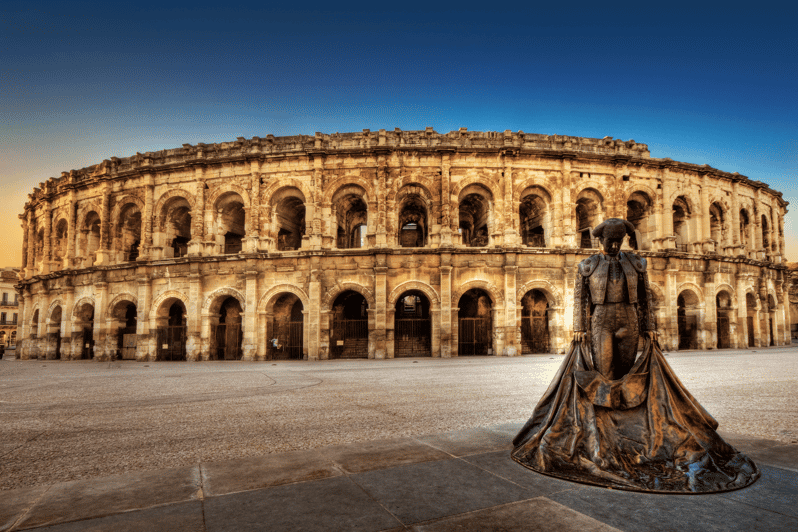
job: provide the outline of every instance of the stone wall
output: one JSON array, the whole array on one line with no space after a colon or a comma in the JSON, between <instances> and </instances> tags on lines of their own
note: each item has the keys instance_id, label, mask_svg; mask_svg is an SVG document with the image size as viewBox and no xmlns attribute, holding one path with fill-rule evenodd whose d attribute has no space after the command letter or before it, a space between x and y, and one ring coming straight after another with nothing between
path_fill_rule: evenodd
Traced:
<instances>
[{"instance_id":1,"label":"stone wall","mask_svg":"<svg viewBox=\"0 0 798 532\"><path fill-rule=\"evenodd\" d=\"M258 361L274 356L268 342L282 336L285 295L301 301L301 342L295 335L290 344L310 360L351 355L385 358L408 353L406 347L396 350L396 301L412 291L429 305L430 356L456 356L465 350L504 355L521 354L522 299L535 289L548 303L536 313L551 352L564 352L572 334L573 288L576 264L597 250L589 231L607 217L629 218L637 228L632 246L647 259L659 330L665 349L762 346L790 341L789 279L785 279L783 221L787 203L764 183L704 166L652 158L646 146L632 141L460 130L443 135L428 128L424 131L369 132L275 138L271 136L115 158L49 180L33 191L21 217L25 236L21 281L21 358L118 358L125 312L136 312L136 359L212 359L217 357L224 304L232 297L242 310L237 357ZM491 304L475 323L467 323L459 309L463 298L477 293ZM360 304L362 316L346 318L337 309Z\"/></svg>"}]
</instances>

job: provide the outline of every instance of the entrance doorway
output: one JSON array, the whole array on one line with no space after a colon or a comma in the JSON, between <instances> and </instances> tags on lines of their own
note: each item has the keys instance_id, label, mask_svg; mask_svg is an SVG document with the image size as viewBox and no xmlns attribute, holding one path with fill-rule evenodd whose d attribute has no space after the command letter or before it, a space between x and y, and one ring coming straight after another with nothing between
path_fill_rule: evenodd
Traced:
<instances>
[{"instance_id":1,"label":"entrance doorway","mask_svg":"<svg viewBox=\"0 0 798 532\"><path fill-rule=\"evenodd\" d=\"M228 297L222 303L219 312L218 323L212 327L212 341L211 345L215 346L214 360L240 360L242 357L241 345L242 341L242 310L239 301L233 297Z\"/></svg>"},{"instance_id":2,"label":"entrance doorway","mask_svg":"<svg viewBox=\"0 0 798 532\"><path fill-rule=\"evenodd\" d=\"M462 356L475 355L492 355L492 301L486 292L480 289L471 289L462 295L459 301L458 319L459 323L458 332L458 355Z\"/></svg>"},{"instance_id":3,"label":"entrance doorway","mask_svg":"<svg viewBox=\"0 0 798 532\"><path fill-rule=\"evenodd\" d=\"M331 358L368 358L368 303L362 295L353 291L345 291L337 297L333 305L330 335L330 346Z\"/></svg>"},{"instance_id":4,"label":"entrance doorway","mask_svg":"<svg viewBox=\"0 0 798 532\"><path fill-rule=\"evenodd\" d=\"M545 353L549 353L550 346L550 342L548 322L548 310L549 306L548 301L544 293L539 290L531 290L522 298L521 335L521 346L522 354Z\"/></svg>"},{"instance_id":5,"label":"entrance doorway","mask_svg":"<svg viewBox=\"0 0 798 532\"><path fill-rule=\"evenodd\" d=\"M163 317L158 318L159 324L157 331L157 360L168 361L186 361L186 329L185 308L181 300L174 300L168 307L168 315ZM165 306L169 304L167 300L163 305Z\"/></svg>"},{"instance_id":6,"label":"entrance doorway","mask_svg":"<svg viewBox=\"0 0 798 532\"><path fill-rule=\"evenodd\" d=\"M304 323L303 305L301 301L295 294L285 293L278 298L273 307L273 315L269 330L267 353L268 358L274 360L300 360L304 359L303 327Z\"/></svg>"},{"instance_id":7,"label":"entrance doorway","mask_svg":"<svg viewBox=\"0 0 798 532\"><path fill-rule=\"evenodd\" d=\"M422 292L414 290L402 294L397 301L395 308L394 337L394 357L426 357L431 356L431 331L430 304L428 299Z\"/></svg>"}]
</instances>

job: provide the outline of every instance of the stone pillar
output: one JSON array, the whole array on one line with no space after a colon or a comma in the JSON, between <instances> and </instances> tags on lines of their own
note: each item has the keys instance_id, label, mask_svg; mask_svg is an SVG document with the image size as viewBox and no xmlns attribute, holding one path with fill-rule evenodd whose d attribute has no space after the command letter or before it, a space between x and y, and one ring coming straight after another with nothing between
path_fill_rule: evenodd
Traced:
<instances>
[{"instance_id":1,"label":"stone pillar","mask_svg":"<svg viewBox=\"0 0 798 532\"><path fill-rule=\"evenodd\" d=\"M661 230L662 234L661 249L675 249L676 241L673 224L673 213L672 188L670 172L668 168L663 168L662 173L662 226Z\"/></svg>"},{"instance_id":2,"label":"stone pillar","mask_svg":"<svg viewBox=\"0 0 798 532\"><path fill-rule=\"evenodd\" d=\"M697 241L702 242L706 242L711 239L710 209L709 198L709 191L708 187L709 183L709 178L705 173L700 181L702 181L700 194L701 200L701 212L700 235ZM715 242L715 252L720 253L722 252L723 241ZM713 251L708 246L704 246L703 252Z\"/></svg>"},{"instance_id":3,"label":"stone pillar","mask_svg":"<svg viewBox=\"0 0 798 532\"><path fill-rule=\"evenodd\" d=\"M503 158L504 160L503 182L504 188L504 215L505 219L504 240L504 245L514 247L520 245L520 236L517 228L520 222L520 215L515 204L514 200L515 178L514 180L513 165L514 159L512 153L505 153Z\"/></svg>"},{"instance_id":4,"label":"stone pillar","mask_svg":"<svg viewBox=\"0 0 798 532\"><path fill-rule=\"evenodd\" d=\"M200 263L192 263L190 272L188 276L189 282L189 304L186 310L187 315L186 328L187 339L186 346L186 357L187 361L208 360L207 346L203 344L201 332L203 297L202 277L199 269Z\"/></svg>"},{"instance_id":5,"label":"stone pillar","mask_svg":"<svg viewBox=\"0 0 798 532\"><path fill-rule=\"evenodd\" d=\"M32 206L27 213L27 232L28 236L27 243L27 266L25 274L25 278L29 278L35 275L36 268L35 259L36 238L34 220L35 220Z\"/></svg>"},{"instance_id":6,"label":"stone pillar","mask_svg":"<svg viewBox=\"0 0 798 532\"><path fill-rule=\"evenodd\" d=\"M74 261L76 253L77 225L77 206L74 188L69 193L69 213L68 218L67 241L66 260L64 266L66 268L70 268L74 267Z\"/></svg>"},{"instance_id":7,"label":"stone pillar","mask_svg":"<svg viewBox=\"0 0 798 532\"><path fill-rule=\"evenodd\" d=\"M51 269L51 252L52 230L52 210L50 202L48 201L44 203L44 237L42 259L40 266L40 273L45 275L50 273Z\"/></svg>"},{"instance_id":8,"label":"stone pillar","mask_svg":"<svg viewBox=\"0 0 798 532\"><path fill-rule=\"evenodd\" d=\"M153 246L153 236L154 200L153 196L154 188L152 175L149 175L146 180L145 191L145 202L144 211L142 214L142 228L143 234L142 251L136 260L147 260L153 258L152 248Z\"/></svg>"},{"instance_id":9,"label":"stone pillar","mask_svg":"<svg viewBox=\"0 0 798 532\"><path fill-rule=\"evenodd\" d=\"M328 358L329 352L329 346L321 346L321 330L322 326L321 319L321 284L319 277L321 270L318 256L311 257L309 291L309 307L305 316L305 328L307 331L307 355L309 360L316 360Z\"/></svg>"},{"instance_id":10,"label":"stone pillar","mask_svg":"<svg viewBox=\"0 0 798 532\"><path fill-rule=\"evenodd\" d=\"M66 286L62 294L64 298L64 303L62 309L61 340L61 346L62 360L72 360L80 358L81 346L80 342L73 343L74 321L73 309L74 305L74 287L71 286L71 282L68 281L70 286Z\"/></svg>"},{"instance_id":11,"label":"stone pillar","mask_svg":"<svg viewBox=\"0 0 798 532\"><path fill-rule=\"evenodd\" d=\"M256 260L248 260L247 263L245 296L246 302L246 306L244 310L243 324L242 360L251 361L256 359L256 352L258 343L257 316L257 279Z\"/></svg>"},{"instance_id":12,"label":"stone pillar","mask_svg":"<svg viewBox=\"0 0 798 532\"><path fill-rule=\"evenodd\" d=\"M715 296L715 287L716 287L713 261L710 261L710 265L708 265L708 270L703 274L704 282L704 312L703 321L704 341L704 347L699 347L702 349L716 349L718 345L718 341L717 304Z\"/></svg>"},{"instance_id":13,"label":"stone pillar","mask_svg":"<svg viewBox=\"0 0 798 532\"><path fill-rule=\"evenodd\" d=\"M205 231L205 192L204 167L198 166L194 168L196 185L195 200L191 215L192 217L191 239L188 245L188 256L197 256L202 254Z\"/></svg>"},{"instance_id":14,"label":"stone pillar","mask_svg":"<svg viewBox=\"0 0 798 532\"><path fill-rule=\"evenodd\" d=\"M104 265L110 263L111 249L111 236L110 185L106 182L102 189L101 209L100 240L100 247L97 251L95 265ZM97 351L97 346L95 343L95 354Z\"/></svg>"},{"instance_id":15,"label":"stone pillar","mask_svg":"<svg viewBox=\"0 0 798 532\"><path fill-rule=\"evenodd\" d=\"M559 209L559 219L558 221L561 225L561 230L562 246L569 248L574 248L578 246L576 232L575 207L572 196L572 189L574 185L571 173L571 159L563 157L561 161L562 167L562 181L560 189L561 195L561 199Z\"/></svg>"},{"instance_id":16,"label":"stone pillar","mask_svg":"<svg viewBox=\"0 0 798 532\"><path fill-rule=\"evenodd\" d=\"M246 224L246 235L244 248L246 252L253 253L259 251L260 243L260 172L260 163L254 160L251 164L250 206L247 213Z\"/></svg>"},{"instance_id":17,"label":"stone pillar","mask_svg":"<svg viewBox=\"0 0 798 532\"><path fill-rule=\"evenodd\" d=\"M28 250L29 246L28 229L28 220L26 215L19 215L19 219L22 221L21 225L23 233L22 259L20 272L22 278L26 278L28 263Z\"/></svg>"},{"instance_id":18,"label":"stone pillar","mask_svg":"<svg viewBox=\"0 0 798 532\"><path fill-rule=\"evenodd\" d=\"M108 284L103 280L94 282L95 299L93 335L94 341L94 359L98 361L105 361L109 359L110 354L106 345L107 329L105 317L105 307L108 301Z\"/></svg>"},{"instance_id":19,"label":"stone pillar","mask_svg":"<svg viewBox=\"0 0 798 532\"><path fill-rule=\"evenodd\" d=\"M675 268L669 258L665 273L664 302L666 318L663 327L668 338L663 342L665 349L670 350L678 350L679 342L677 308L678 294L676 293L677 287L676 280L679 270Z\"/></svg>"},{"instance_id":20,"label":"stone pillar","mask_svg":"<svg viewBox=\"0 0 798 532\"><path fill-rule=\"evenodd\" d=\"M452 278L451 253L445 253L441 255L440 278L441 307L440 312L440 326L441 336L440 341L441 357L448 358L457 353L456 347L453 343L452 322L453 321L451 300L452 296Z\"/></svg>"},{"instance_id":21,"label":"stone pillar","mask_svg":"<svg viewBox=\"0 0 798 532\"><path fill-rule=\"evenodd\" d=\"M156 346L155 329L151 328L150 317L152 310L152 290L149 275L141 275L137 277L137 294L138 308L136 357L137 361L155 360L157 353Z\"/></svg>"},{"instance_id":22,"label":"stone pillar","mask_svg":"<svg viewBox=\"0 0 798 532\"><path fill-rule=\"evenodd\" d=\"M731 235L731 245L733 248L733 255L739 255L744 253L742 246L742 236L740 230L740 211L738 191L739 186L737 181L732 182L731 207L731 216L732 220Z\"/></svg>"},{"instance_id":23,"label":"stone pillar","mask_svg":"<svg viewBox=\"0 0 798 532\"><path fill-rule=\"evenodd\" d=\"M441 156L441 188L440 192L441 202L441 247L452 247L452 227L453 223L451 210L450 171L451 162L449 153L443 153ZM449 320L444 313L442 314L443 321ZM446 348L443 346L444 342L442 339L442 354ZM445 355L441 356L449 356L449 351L447 350Z\"/></svg>"},{"instance_id":24,"label":"stone pillar","mask_svg":"<svg viewBox=\"0 0 798 532\"><path fill-rule=\"evenodd\" d=\"M374 358L382 359L387 357L387 340L386 336L387 322L386 310L388 293L387 292L387 266L386 255L382 254L375 255L376 263L374 270L375 276L375 284L374 288L376 313L375 314L375 320L374 335L375 347Z\"/></svg>"}]
</instances>

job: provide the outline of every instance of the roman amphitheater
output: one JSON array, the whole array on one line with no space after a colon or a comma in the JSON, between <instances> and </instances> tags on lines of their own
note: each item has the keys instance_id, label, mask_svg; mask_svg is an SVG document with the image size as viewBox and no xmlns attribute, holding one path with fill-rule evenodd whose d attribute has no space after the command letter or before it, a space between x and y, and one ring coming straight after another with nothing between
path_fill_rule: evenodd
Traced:
<instances>
[{"instance_id":1,"label":"roman amphitheater","mask_svg":"<svg viewBox=\"0 0 798 532\"><path fill-rule=\"evenodd\" d=\"M783 257L786 202L764 183L710 167L651 157L647 145L631 141L506 132L469 132L465 128L442 135L429 128L423 131L381 130L306 136L251 138L216 144L199 144L109 160L47 180L33 191L21 217L25 237L21 277L18 359L250 360L354 358L441 357L564 352L573 334L573 290L577 263L598 250L590 231L607 217L626 217L638 229L625 245L647 258L657 324L664 349L732 348L790 343L789 286Z\"/></svg>"}]
</instances>

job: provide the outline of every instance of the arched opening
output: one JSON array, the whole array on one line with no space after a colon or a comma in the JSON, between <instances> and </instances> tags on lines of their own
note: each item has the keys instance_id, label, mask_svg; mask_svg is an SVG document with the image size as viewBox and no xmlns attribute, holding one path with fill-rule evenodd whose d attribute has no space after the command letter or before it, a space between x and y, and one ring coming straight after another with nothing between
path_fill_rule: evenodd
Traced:
<instances>
[{"instance_id":1,"label":"arched opening","mask_svg":"<svg viewBox=\"0 0 798 532\"><path fill-rule=\"evenodd\" d=\"M96 262L96 253L100 245L100 216L94 211L90 211L86 216L81 230L80 241L80 248L83 259L82 268L90 267Z\"/></svg>"},{"instance_id":2,"label":"arched opening","mask_svg":"<svg viewBox=\"0 0 798 532\"><path fill-rule=\"evenodd\" d=\"M227 297L220 304L218 313L214 318L211 330L211 345L213 346L212 359L217 360L240 360L242 356L241 346L243 337L242 326L242 310L240 302L234 297Z\"/></svg>"},{"instance_id":3,"label":"arched opening","mask_svg":"<svg viewBox=\"0 0 798 532\"><path fill-rule=\"evenodd\" d=\"M521 239L523 245L531 247L547 247L546 239L550 236L550 231L547 230L549 226L549 215L547 207L547 203L548 196L542 191L533 188L526 190L522 196L519 208L520 226Z\"/></svg>"},{"instance_id":4,"label":"arched opening","mask_svg":"<svg viewBox=\"0 0 798 532\"><path fill-rule=\"evenodd\" d=\"M674 202L672 207L673 213L673 229L676 240L676 248L680 251L688 251L689 237L689 221L691 214L689 205L684 197L680 195Z\"/></svg>"},{"instance_id":5,"label":"arched opening","mask_svg":"<svg viewBox=\"0 0 798 532\"><path fill-rule=\"evenodd\" d=\"M747 210L743 209L740 212L740 232L741 244L745 249L749 249L750 235L749 236L750 229L750 218Z\"/></svg>"},{"instance_id":6,"label":"arched opening","mask_svg":"<svg viewBox=\"0 0 798 532\"><path fill-rule=\"evenodd\" d=\"M726 223L723 208L719 203L716 202L711 205L709 210L710 214L710 230L711 238L715 243L716 247L715 251L719 254L722 254L727 243L726 234Z\"/></svg>"},{"instance_id":7,"label":"arched opening","mask_svg":"<svg viewBox=\"0 0 798 532\"><path fill-rule=\"evenodd\" d=\"M302 239L306 232L306 210L304 202L304 197L300 191L294 188L290 188L282 191L273 198L275 217L275 225L277 230L276 245L278 251L287 251L300 249L302 245Z\"/></svg>"},{"instance_id":8,"label":"arched opening","mask_svg":"<svg viewBox=\"0 0 798 532\"><path fill-rule=\"evenodd\" d=\"M716 296L716 309L717 331L717 349L725 349L731 347L731 329L730 322L732 315L732 304L731 295L725 290L719 292Z\"/></svg>"},{"instance_id":9,"label":"arched opening","mask_svg":"<svg viewBox=\"0 0 798 532\"><path fill-rule=\"evenodd\" d=\"M34 263L36 267L40 267L44 259L44 229L40 229L36 234L35 246L34 251Z\"/></svg>"},{"instance_id":10,"label":"arched opening","mask_svg":"<svg viewBox=\"0 0 798 532\"><path fill-rule=\"evenodd\" d=\"M191 230L192 219L191 212L191 206L186 198L177 196L172 198L163 205L160 219L161 223L159 229L163 236L157 235L154 240L159 241L163 237L163 255L167 258L177 258L186 256L188 252L188 245L192 237Z\"/></svg>"},{"instance_id":11,"label":"arched opening","mask_svg":"<svg viewBox=\"0 0 798 532\"><path fill-rule=\"evenodd\" d=\"M652 233L655 228L650 218L652 207L652 202L649 196L645 192L636 191L630 195L627 201L627 212L626 219L634 225L635 231L629 238L629 246L635 250L646 250L651 248Z\"/></svg>"},{"instance_id":12,"label":"arched opening","mask_svg":"<svg viewBox=\"0 0 798 532\"><path fill-rule=\"evenodd\" d=\"M418 194L411 193L404 196L400 204L398 242L401 247L423 247L427 245L428 231L428 214L426 204L423 198Z\"/></svg>"},{"instance_id":13,"label":"arched opening","mask_svg":"<svg viewBox=\"0 0 798 532\"><path fill-rule=\"evenodd\" d=\"M698 336L699 298L690 290L683 290L677 298L677 319L679 339L679 350L688 349L698 349Z\"/></svg>"},{"instance_id":14,"label":"arched opening","mask_svg":"<svg viewBox=\"0 0 798 532\"><path fill-rule=\"evenodd\" d=\"M61 360L61 332L62 310L61 306L56 306L51 313L49 322L48 324L47 341L50 347L50 352L53 353L52 358Z\"/></svg>"},{"instance_id":15,"label":"arched opening","mask_svg":"<svg viewBox=\"0 0 798 532\"><path fill-rule=\"evenodd\" d=\"M79 332L72 338L80 342L80 358L83 360L88 360L93 358L94 339L93 333L94 317L94 306L88 303L84 303L75 311L75 327Z\"/></svg>"},{"instance_id":16,"label":"arched opening","mask_svg":"<svg viewBox=\"0 0 798 532\"><path fill-rule=\"evenodd\" d=\"M246 235L245 223L246 219L243 200L239 194L233 192L229 192L221 196L216 202L217 226L217 244L221 249L223 254L237 254L243 250L243 240Z\"/></svg>"},{"instance_id":17,"label":"arched opening","mask_svg":"<svg viewBox=\"0 0 798 532\"><path fill-rule=\"evenodd\" d=\"M472 185L466 188L461 194L459 205L459 231L462 244L468 247L484 247L489 245L490 241L489 235L490 195L479 186Z\"/></svg>"},{"instance_id":18,"label":"arched opening","mask_svg":"<svg viewBox=\"0 0 798 532\"><path fill-rule=\"evenodd\" d=\"M156 318L157 332L157 343L156 358L160 361L186 361L186 310L182 300L171 298L161 304Z\"/></svg>"},{"instance_id":19,"label":"arched opening","mask_svg":"<svg viewBox=\"0 0 798 532\"><path fill-rule=\"evenodd\" d=\"M368 303L362 295L353 291L345 291L335 299L332 310L332 320L330 334L330 352L332 358L368 358Z\"/></svg>"},{"instance_id":20,"label":"arched opening","mask_svg":"<svg viewBox=\"0 0 798 532\"><path fill-rule=\"evenodd\" d=\"M114 250L117 252L117 260L123 262L134 261L138 258L140 251L142 218L140 210L138 206L134 204L127 204L121 209L116 229Z\"/></svg>"},{"instance_id":21,"label":"arched opening","mask_svg":"<svg viewBox=\"0 0 798 532\"><path fill-rule=\"evenodd\" d=\"M366 242L368 215L367 205L363 198L364 193L360 187L354 186L348 186L337 193L333 203L335 217L337 225L336 246L340 249L353 249L366 247Z\"/></svg>"},{"instance_id":22,"label":"arched opening","mask_svg":"<svg viewBox=\"0 0 798 532\"><path fill-rule=\"evenodd\" d=\"M521 340L522 354L545 353L550 353L550 344L548 312L549 306L548 299L542 291L534 289L525 294L521 302Z\"/></svg>"},{"instance_id":23,"label":"arched opening","mask_svg":"<svg viewBox=\"0 0 798 532\"><path fill-rule=\"evenodd\" d=\"M579 247L584 249L598 247L598 241L592 237L592 230L601 223L603 216L603 199L599 193L592 189L585 189L578 194L576 204L576 224Z\"/></svg>"},{"instance_id":24,"label":"arched opening","mask_svg":"<svg viewBox=\"0 0 798 532\"><path fill-rule=\"evenodd\" d=\"M135 304L129 301L119 301L113 308L111 313L112 323L110 329L112 331L116 330L116 344L117 350L120 359L132 360L135 359L137 342L137 310Z\"/></svg>"},{"instance_id":25,"label":"arched opening","mask_svg":"<svg viewBox=\"0 0 798 532\"><path fill-rule=\"evenodd\" d=\"M411 290L402 294L396 302L394 318L394 357L422 357L431 356L431 329L430 302L423 292L416 290Z\"/></svg>"},{"instance_id":26,"label":"arched opening","mask_svg":"<svg viewBox=\"0 0 798 532\"><path fill-rule=\"evenodd\" d=\"M746 294L746 313L748 337L748 347L755 347L755 322L757 307L755 295L750 292Z\"/></svg>"},{"instance_id":27,"label":"arched opening","mask_svg":"<svg viewBox=\"0 0 798 532\"><path fill-rule=\"evenodd\" d=\"M274 360L301 360L305 359L304 348L304 307L301 301L294 293L284 293L276 300L273 306L267 348L267 358Z\"/></svg>"},{"instance_id":28,"label":"arched opening","mask_svg":"<svg viewBox=\"0 0 798 532\"><path fill-rule=\"evenodd\" d=\"M68 239L68 222L64 219L60 219L56 226L55 235L52 245L52 259L58 263L56 267L58 269L62 269L65 256L66 258Z\"/></svg>"},{"instance_id":29,"label":"arched opening","mask_svg":"<svg viewBox=\"0 0 798 532\"><path fill-rule=\"evenodd\" d=\"M458 304L458 352L459 356L476 355L492 355L492 324L493 320L492 309L492 301L489 296L484 290L473 288L462 295Z\"/></svg>"}]
</instances>

